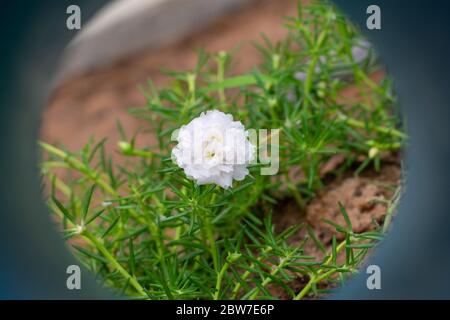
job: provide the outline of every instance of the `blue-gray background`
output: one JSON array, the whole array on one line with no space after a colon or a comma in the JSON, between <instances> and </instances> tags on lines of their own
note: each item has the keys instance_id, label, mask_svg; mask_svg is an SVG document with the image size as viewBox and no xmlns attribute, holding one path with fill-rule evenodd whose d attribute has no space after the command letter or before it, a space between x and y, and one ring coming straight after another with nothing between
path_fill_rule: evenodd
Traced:
<instances>
[{"instance_id":1,"label":"blue-gray background","mask_svg":"<svg viewBox=\"0 0 450 320\"><path fill-rule=\"evenodd\" d=\"M450 177L448 168L450 163L449 137L450 103L450 18L450 3L446 1L409 1L401 0L371 1L335 0L337 4L364 30L367 5L378 4L382 11L382 30L366 31L367 35L375 45L395 82L403 112L406 116L410 137L410 144L407 150L407 189L392 231L369 262L380 265L382 274L382 290L369 291L366 287L366 275L362 273L339 293L335 298L450 298ZM82 9L83 22L108 1L102 0L67 1L63 0L17 1L1 2L0 13L0 230L0 299L33 299L110 298L111 294L98 287L87 271L83 270L82 290L66 290L66 266L77 263L66 249L50 220L41 198L37 167L38 153L36 142L39 124L40 108L45 104L52 76L57 69L60 56L65 46L75 33L65 27L67 5L78 4Z\"/></svg>"}]
</instances>

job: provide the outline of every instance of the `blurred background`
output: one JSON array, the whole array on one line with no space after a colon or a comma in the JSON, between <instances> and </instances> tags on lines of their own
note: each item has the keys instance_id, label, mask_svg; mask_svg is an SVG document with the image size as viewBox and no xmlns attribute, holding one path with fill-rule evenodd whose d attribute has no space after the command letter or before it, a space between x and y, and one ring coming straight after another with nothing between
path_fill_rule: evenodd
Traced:
<instances>
[{"instance_id":1,"label":"blurred background","mask_svg":"<svg viewBox=\"0 0 450 320\"><path fill-rule=\"evenodd\" d=\"M128 115L127 108L144 106L147 100L137 87L146 85L150 78L158 88L167 83L169 78L162 73L161 69L178 70L189 70L196 66L199 48L209 52L224 50L235 53L236 59L231 69L232 73L240 73L251 70L262 58L251 41L261 40L264 33L273 42L281 40L287 31L283 26L284 17L296 14L297 0L116 0L109 3L89 21L83 21L82 28L65 50L63 61L54 81L54 89L42 116L41 139L51 143L61 143L71 150L76 150L82 147L91 136L100 139L107 137L106 149L111 152L119 138L115 120L119 118L126 132L134 132L141 124L137 118ZM152 140L151 136L140 135L138 145L146 139Z\"/></svg>"}]
</instances>

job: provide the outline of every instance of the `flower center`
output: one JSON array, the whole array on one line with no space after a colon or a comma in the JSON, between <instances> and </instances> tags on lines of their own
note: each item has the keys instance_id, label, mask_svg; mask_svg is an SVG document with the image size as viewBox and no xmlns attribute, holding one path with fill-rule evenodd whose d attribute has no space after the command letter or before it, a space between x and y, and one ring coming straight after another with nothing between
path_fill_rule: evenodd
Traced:
<instances>
[{"instance_id":1,"label":"flower center","mask_svg":"<svg viewBox=\"0 0 450 320\"><path fill-rule=\"evenodd\" d=\"M206 157L208 160L214 158L216 154L217 153L213 150L207 150L206 153Z\"/></svg>"}]
</instances>

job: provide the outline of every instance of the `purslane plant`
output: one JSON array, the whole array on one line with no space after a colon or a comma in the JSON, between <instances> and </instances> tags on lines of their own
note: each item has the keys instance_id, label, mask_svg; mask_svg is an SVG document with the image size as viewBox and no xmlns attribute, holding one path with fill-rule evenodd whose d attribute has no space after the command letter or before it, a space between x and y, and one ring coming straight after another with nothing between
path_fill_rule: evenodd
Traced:
<instances>
[{"instance_id":1,"label":"purslane plant","mask_svg":"<svg viewBox=\"0 0 450 320\"><path fill-rule=\"evenodd\" d=\"M308 224L300 224L276 233L272 217L278 214L280 203L291 198L296 201L299 216L303 215L305 206L325 184L320 169L333 155L344 155L346 160L333 173L354 170L356 175L372 164L376 171L380 169L382 152L399 150L407 137L401 130L390 80L386 77L380 82L373 81L369 74L381 69L370 45L359 36L355 28L329 4L314 3L304 7L298 5L298 16L286 18L287 37L275 46L268 40L256 45L265 61L247 74L228 76L232 57L226 52L211 54L200 52L197 67L187 72L168 72L174 79L172 86L157 90L152 84L142 90L147 98L147 106L130 110L132 114L148 121L148 128L157 137L157 144L143 148L136 148L136 134L129 140L119 124L122 139L116 144L125 161L115 164L105 150L105 139L97 143L90 141L80 152L71 152L43 142L39 142L49 158L40 165L49 187L48 205L61 220L63 236L83 264L98 276L99 281L129 297L139 299L279 299L275 286L282 289L286 296L296 300L325 292L320 283L339 284L355 272L369 251L380 240L390 221L399 193L389 202L388 217L383 225L359 234L354 232L345 208L340 206L347 225L334 225L336 232L330 244L322 243ZM211 162L205 168L186 164L184 138L185 132L198 125L201 132L209 130L204 126L214 120L219 125L235 126L237 140L247 141L244 128L269 129L266 141L273 141L270 129L279 129L279 167L276 175L262 175L261 170L267 163L245 163L217 167L216 156L225 152L212 131L203 153ZM348 86L357 87L360 97L352 102L341 93ZM307 254L305 245L311 242L322 252L320 257ZM300 243L289 239L304 227L307 235ZM60 168L72 174L64 178L53 171ZM239 122L232 125L222 117L225 113ZM221 119L203 119L213 114ZM299 289L294 284L300 281L305 284ZM259 155L259 143L254 152Z\"/></svg>"}]
</instances>

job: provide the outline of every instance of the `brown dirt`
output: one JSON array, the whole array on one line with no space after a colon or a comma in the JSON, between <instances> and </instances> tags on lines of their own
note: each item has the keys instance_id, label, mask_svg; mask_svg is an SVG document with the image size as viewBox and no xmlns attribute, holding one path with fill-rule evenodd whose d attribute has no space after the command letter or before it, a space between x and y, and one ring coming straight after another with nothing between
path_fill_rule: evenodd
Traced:
<instances>
[{"instance_id":1,"label":"brown dirt","mask_svg":"<svg viewBox=\"0 0 450 320\"><path fill-rule=\"evenodd\" d=\"M182 40L155 51L142 52L117 62L112 65L77 76L63 83L54 93L42 117L41 139L50 143L61 143L71 150L81 149L91 135L99 140L107 136L106 150L114 156L113 152L119 139L116 127L116 119L120 119L126 132L131 134L144 123L128 114L126 108L146 105L145 97L137 89L139 84L145 85L149 78L159 87L168 83L169 79L160 73L160 68L183 70L191 69L195 66L197 55L194 49L202 48L209 52L235 49L237 44L241 43L232 73L240 73L250 69L261 60L259 54L250 43L264 33L273 41L281 40L287 31L282 27L282 17L295 14L296 0L284 0L268 1L262 0L256 5L229 16L224 17L213 23L204 30ZM392 190L385 185L398 185L400 177L398 157L386 156L380 173L368 171L358 177L345 176L332 180L307 206L306 212L299 212L293 200L286 200L278 209L273 219L278 231L292 225L302 223L309 223L326 244L336 231L322 220L329 219L341 225L345 223L339 211L339 201L346 208L356 232L370 230L373 226L374 221L382 222L386 209L386 204L379 201L389 199L392 195ZM337 155L322 167L321 174L326 175L342 163L343 159ZM311 241L306 246L306 254L322 257L322 253ZM149 134L142 134L137 142L138 146L151 144L155 139ZM344 94L351 101L359 99L358 92L355 87ZM304 228L290 240L297 243L305 238L306 234ZM288 298L281 288L272 288L280 298ZM298 279L295 283L299 290L305 283L305 279ZM383 76L383 72L375 74L376 81Z\"/></svg>"},{"instance_id":2,"label":"brown dirt","mask_svg":"<svg viewBox=\"0 0 450 320\"><path fill-rule=\"evenodd\" d=\"M293 199L288 199L281 203L273 216L273 221L276 227L276 232L280 232L293 225L307 224L313 228L317 235L329 253L331 249L331 240L334 234L338 240L343 239L343 234L336 232L335 228L324 221L326 219L345 227L346 223L340 211L339 202L345 207L352 224L353 231L357 233L372 230L378 225L382 224L387 210L387 203L393 196L395 187L401 184L401 173L398 155L386 155L380 171L367 170L358 176L347 174L332 181L322 190L318 194L312 201L307 204L305 212L301 212ZM319 260L325 258L323 254L313 241L307 241L304 246L304 254L314 256ZM308 237L306 228L302 228L289 239L291 244L299 243ZM272 285L269 289L272 294L282 299L287 299L291 298L281 286ZM298 292L306 283L308 279L300 276L292 282L291 288ZM331 290L337 285L328 281L320 284L317 288ZM329 169L340 164L339 158L330 161ZM336 260L341 261L345 260L345 253L341 252Z\"/></svg>"},{"instance_id":3,"label":"brown dirt","mask_svg":"<svg viewBox=\"0 0 450 320\"><path fill-rule=\"evenodd\" d=\"M393 195L393 187L400 185L400 170L398 164L385 164L379 173L366 173L360 176L347 177L339 181L332 182L313 199L307 208L306 219L315 229L320 239L327 243L331 240L332 235L335 234L338 239L342 239L344 235L335 232L335 228L323 220L327 219L333 221L341 226L345 226L345 221L339 207L339 202L344 207L351 221L354 232L360 233L372 229L376 223L382 223L387 210L387 202Z\"/></svg>"},{"instance_id":4,"label":"brown dirt","mask_svg":"<svg viewBox=\"0 0 450 320\"><path fill-rule=\"evenodd\" d=\"M317 235L325 245L329 244L334 234L338 240L343 238L342 234L336 232L334 227L323 220L329 220L345 227L345 221L340 211L339 202L344 206L351 221L353 230L358 233L371 230L378 224L382 224L387 208L387 203L393 196L395 187L400 184L401 174L400 165L397 161L383 163L380 172L368 170L357 176L347 174L332 181L328 184L307 204L305 212L300 211L294 200L288 199L281 204L272 217L278 233L290 226L306 223L313 227ZM313 243L306 244L306 254L321 257L321 253ZM293 243L299 242L305 238L306 232L303 228L289 240Z\"/></svg>"}]
</instances>

